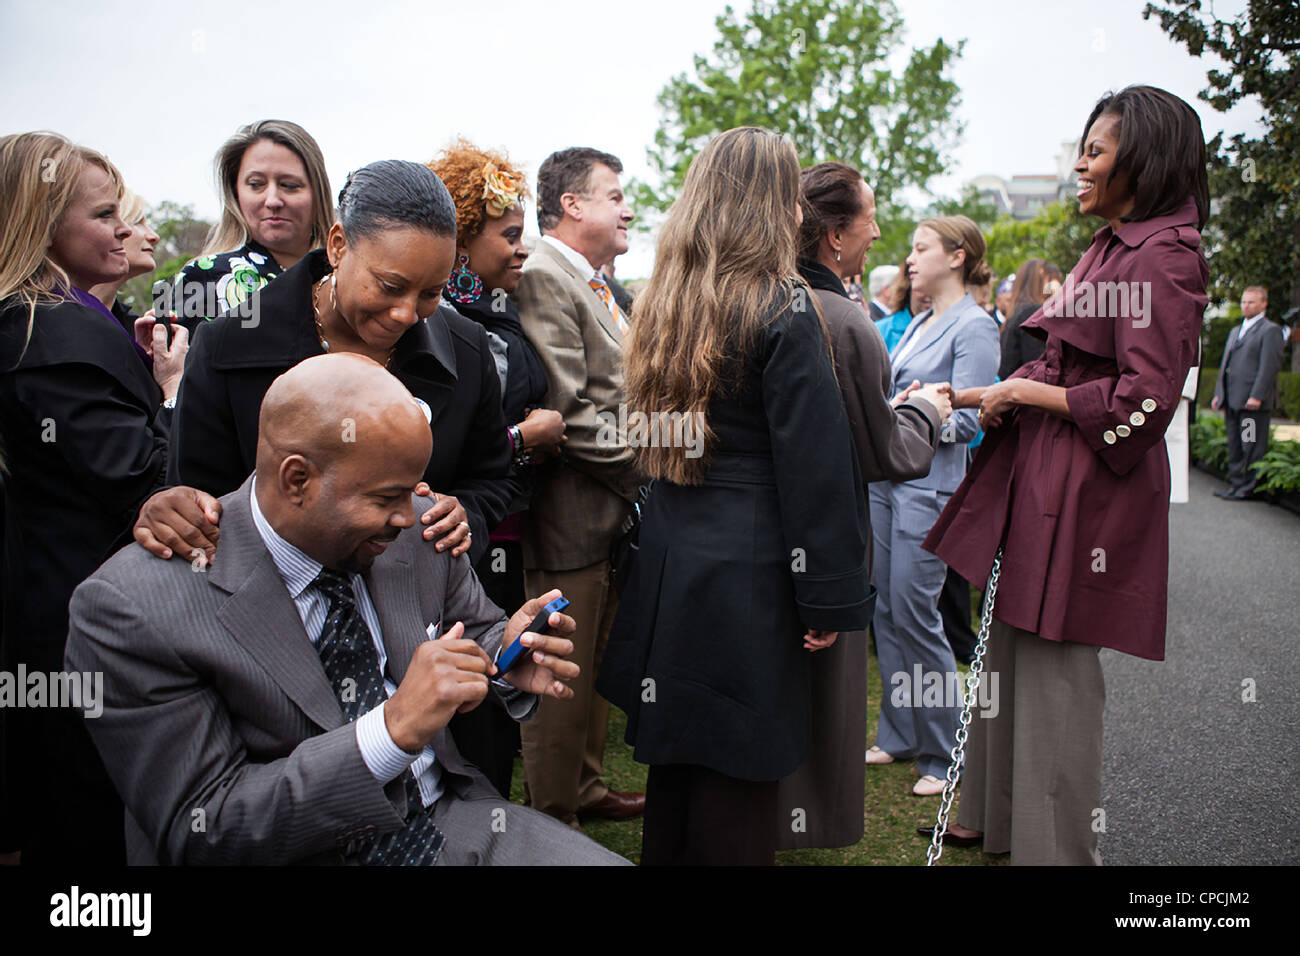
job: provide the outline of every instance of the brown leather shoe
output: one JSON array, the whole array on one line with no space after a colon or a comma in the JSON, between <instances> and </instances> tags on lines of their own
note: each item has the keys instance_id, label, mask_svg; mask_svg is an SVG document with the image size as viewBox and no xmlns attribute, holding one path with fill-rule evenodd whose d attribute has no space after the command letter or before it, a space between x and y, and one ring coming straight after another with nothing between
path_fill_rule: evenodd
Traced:
<instances>
[{"instance_id":1,"label":"brown leather shoe","mask_svg":"<svg viewBox=\"0 0 1300 956\"><path fill-rule=\"evenodd\" d=\"M618 820L637 817L643 814L646 800L644 792L619 792L611 789L597 802L579 811L579 816L583 818Z\"/></svg>"}]
</instances>

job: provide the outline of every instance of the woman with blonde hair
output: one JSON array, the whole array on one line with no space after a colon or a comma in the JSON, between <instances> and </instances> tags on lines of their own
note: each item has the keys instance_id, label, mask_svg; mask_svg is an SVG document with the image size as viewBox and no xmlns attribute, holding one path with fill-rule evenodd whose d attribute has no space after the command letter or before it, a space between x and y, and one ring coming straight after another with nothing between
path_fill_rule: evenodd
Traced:
<instances>
[{"instance_id":1,"label":"woman with blonde hair","mask_svg":"<svg viewBox=\"0 0 1300 956\"><path fill-rule=\"evenodd\" d=\"M313 137L298 124L281 120L265 120L242 127L220 147L213 163L223 205L220 221L212 228L201 254L180 270L169 307L192 332L199 323L243 306L250 296L303 258L310 250L323 246L333 221L334 204L322 152Z\"/></svg>"},{"instance_id":2,"label":"woman with blonde hair","mask_svg":"<svg viewBox=\"0 0 1300 956\"><path fill-rule=\"evenodd\" d=\"M639 554L633 564L597 681L597 690L628 713L627 737L637 760L649 764L642 863L773 863L778 781L798 768L810 752L812 716L810 652L830 646L839 632L866 628L871 600L865 557L865 510L858 467L824 326L810 291L796 273L797 232L801 217L798 157L789 141L767 130L740 127L716 136L690 165L681 194L661 232L653 275L641 297L626 354L629 430L640 468L655 480L641 525Z\"/></svg>"},{"instance_id":3,"label":"woman with blonde hair","mask_svg":"<svg viewBox=\"0 0 1300 956\"><path fill-rule=\"evenodd\" d=\"M3 671L51 674L62 671L70 595L80 582L130 537L131 524L142 501L163 481L169 403L177 392L187 345L187 334L179 329L169 349L161 326L152 341L152 372L137 356L132 337L89 289L124 278L130 267L125 244L132 231L120 216L121 175L105 157L50 132L9 135L0 143L0 341L0 432L5 442L3 628L5 638ZM84 729L82 711L49 707L6 710L6 805L20 823L23 862L74 858L80 862L121 863L124 859L122 806Z\"/></svg>"},{"instance_id":4,"label":"woman with blonde hair","mask_svg":"<svg viewBox=\"0 0 1300 956\"><path fill-rule=\"evenodd\" d=\"M156 267L154 248L160 239L147 222L147 205L140 196L128 188L123 188L120 206L121 219L133 230L124 243L129 270L119 279L97 284L89 290L114 316L125 329L135 335L135 323L140 316L117 297L124 283L133 278L153 272ZM147 321L142 328L146 340L136 342L141 355L149 361L149 340L152 336L152 323Z\"/></svg>"}]
</instances>

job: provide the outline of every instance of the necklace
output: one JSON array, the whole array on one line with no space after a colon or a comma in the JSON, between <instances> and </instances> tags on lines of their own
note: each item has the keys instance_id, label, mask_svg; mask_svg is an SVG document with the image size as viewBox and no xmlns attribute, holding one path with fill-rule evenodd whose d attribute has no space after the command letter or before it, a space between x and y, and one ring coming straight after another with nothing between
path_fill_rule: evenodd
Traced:
<instances>
[{"instance_id":1,"label":"necklace","mask_svg":"<svg viewBox=\"0 0 1300 956\"><path fill-rule=\"evenodd\" d=\"M318 299L320 287L325 283L327 278L333 280L332 275L324 277L312 286L312 301L315 324L319 342L325 352L331 352L331 347L325 335ZM387 368L391 368L392 361L395 351L395 344L388 352L383 364ZM331 281L331 307L337 312L337 302L335 294L333 281Z\"/></svg>"}]
</instances>

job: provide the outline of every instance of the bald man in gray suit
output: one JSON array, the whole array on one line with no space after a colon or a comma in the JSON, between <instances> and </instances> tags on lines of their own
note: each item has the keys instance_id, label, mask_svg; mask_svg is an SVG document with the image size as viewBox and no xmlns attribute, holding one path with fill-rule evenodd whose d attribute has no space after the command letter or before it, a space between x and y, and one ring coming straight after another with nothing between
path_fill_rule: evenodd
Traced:
<instances>
[{"instance_id":1,"label":"bald man in gray suit","mask_svg":"<svg viewBox=\"0 0 1300 956\"><path fill-rule=\"evenodd\" d=\"M380 365L357 354L311 357L275 381L262 404L255 476L221 501L220 540L211 566L159 560L135 544L119 552L76 590L65 660L71 670L104 672L104 712L87 726L126 807L128 860L133 863L592 864L625 862L546 815L501 800L480 772L462 759L445 727L451 716L489 698L519 720L533 715L539 695L570 698L572 618L553 612L550 637L523 632L553 593L529 601L509 619L485 597L466 559L437 551L421 539L415 514L433 502L414 495L432 447L427 421L408 391ZM532 658L501 677L497 654L518 639L533 650Z\"/></svg>"}]
</instances>

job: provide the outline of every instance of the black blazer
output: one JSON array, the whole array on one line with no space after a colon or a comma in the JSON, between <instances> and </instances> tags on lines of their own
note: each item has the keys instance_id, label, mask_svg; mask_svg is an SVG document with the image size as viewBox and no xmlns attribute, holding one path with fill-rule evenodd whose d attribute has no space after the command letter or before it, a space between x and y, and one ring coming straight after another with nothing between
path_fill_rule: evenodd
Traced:
<instances>
[{"instance_id":1,"label":"black blazer","mask_svg":"<svg viewBox=\"0 0 1300 956\"><path fill-rule=\"evenodd\" d=\"M173 425L173 455L167 472L170 483L194 486L218 497L238 488L255 467L258 418L263 397L274 379L302 360L323 353L316 330L311 298L312 284L331 271L324 250L317 249L252 296L244 313L225 315L200 326L187 358ZM474 541L468 556L475 563L487 549L489 533L507 513L510 502L521 492L519 481L509 474L510 449L496 369L484 330L444 303L428 321L417 323L397 341L391 367L394 376L431 408L434 448L424 477L434 491L455 495L466 510Z\"/></svg>"},{"instance_id":2,"label":"black blazer","mask_svg":"<svg viewBox=\"0 0 1300 956\"><path fill-rule=\"evenodd\" d=\"M1046 342L1022 330L1022 323L1040 310L1041 306L1029 302L1014 310L1000 331L1001 354L998 378L1004 381L1018 368L1043 356Z\"/></svg>"},{"instance_id":3,"label":"black blazer","mask_svg":"<svg viewBox=\"0 0 1300 956\"><path fill-rule=\"evenodd\" d=\"M706 413L717 440L701 483L687 486L657 480L644 510L639 545L596 680L596 691L628 713L626 738L643 764L699 764L745 781L777 780L795 771L809 754L812 722L812 661L800 638L807 628L848 632L867 628L873 602L868 573L866 504L849 425L821 323L802 287L802 299L771 318L749 355L735 357Z\"/></svg>"},{"instance_id":4,"label":"black blazer","mask_svg":"<svg viewBox=\"0 0 1300 956\"><path fill-rule=\"evenodd\" d=\"M0 430L6 460L3 605L7 665L23 659L31 669L60 670L68 625L67 608L72 591L118 548L131 540L130 532L142 501L162 485L167 443L161 392L130 341L112 319L74 301L37 307L31 339L24 350L28 307L12 299L0 313Z\"/></svg>"}]
</instances>

